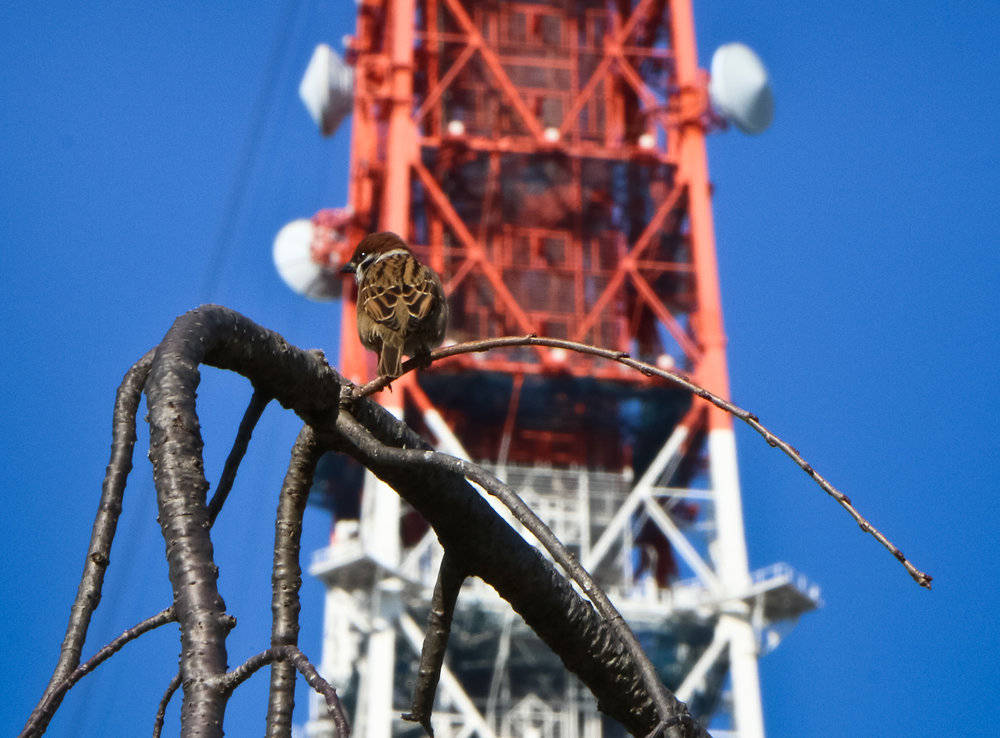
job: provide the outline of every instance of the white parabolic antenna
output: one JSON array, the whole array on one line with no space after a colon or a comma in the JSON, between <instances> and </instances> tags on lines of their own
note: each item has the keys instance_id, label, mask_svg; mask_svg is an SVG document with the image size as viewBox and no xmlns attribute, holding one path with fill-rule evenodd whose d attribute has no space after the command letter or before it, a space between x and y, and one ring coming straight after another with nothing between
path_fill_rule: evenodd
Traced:
<instances>
[{"instance_id":1,"label":"white parabolic antenna","mask_svg":"<svg viewBox=\"0 0 1000 738\"><path fill-rule=\"evenodd\" d=\"M315 227L310 219L298 219L284 226L276 236L273 247L273 261L280 277L294 292L316 301L329 301L341 296L343 277L313 260L311 250Z\"/></svg>"},{"instance_id":2,"label":"white parabolic antenna","mask_svg":"<svg viewBox=\"0 0 1000 738\"><path fill-rule=\"evenodd\" d=\"M315 49L299 86L299 95L313 119L320 128L323 135L328 136L335 132L345 116L352 112L353 104L353 71L329 45L319 44Z\"/></svg>"},{"instance_id":3,"label":"white parabolic antenna","mask_svg":"<svg viewBox=\"0 0 1000 738\"><path fill-rule=\"evenodd\" d=\"M770 126L774 113L774 102L767 71L757 54L745 44L734 42L719 47L713 55L711 63L711 79L708 87L709 95L713 104L721 114L741 131L751 135L759 134Z\"/></svg>"}]
</instances>

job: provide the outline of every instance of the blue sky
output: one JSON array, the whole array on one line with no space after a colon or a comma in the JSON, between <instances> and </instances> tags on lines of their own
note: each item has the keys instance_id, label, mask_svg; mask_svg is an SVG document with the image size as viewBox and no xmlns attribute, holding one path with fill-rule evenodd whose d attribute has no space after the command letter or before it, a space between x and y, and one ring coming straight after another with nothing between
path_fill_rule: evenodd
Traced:
<instances>
[{"instance_id":1,"label":"blue sky","mask_svg":"<svg viewBox=\"0 0 1000 738\"><path fill-rule=\"evenodd\" d=\"M719 44L740 39L756 49L771 71L777 103L775 126L757 138L730 132L712 136L709 151L733 397L794 445L935 580L932 593L918 588L901 567L784 457L742 427L737 433L751 566L787 561L822 586L825 607L805 618L761 664L766 726L771 736L994 735L1000 598L994 585L1000 522L997 295L1000 278L996 209L1000 199L999 3L849 2L837 3L695 3L701 65ZM2 615L9 634L1 658L0 734L19 731L51 672L79 578L108 453L113 393L126 369L161 338L175 316L205 301L229 305L301 345L336 352L336 310L297 298L280 282L271 264L271 241L283 223L345 202L348 131L322 141L296 97L297 83L316 42L338 43L353 27L354 3L275 3L252 13L242 3L37 3L0 5L0 281L0 323L7 346L0 364L9 384L0 397L5 483ZM239 483L216 528L222 592L240 624L228 642L232 664L266 647L275 496L299 422L271 407L256 434ZM165 629L126 649L73 690L48 733L54 736L145 735L176 662L176 631ZM168 603L169 590L143 431L105 590L86 653ZM199 394L209 480L216 480L250 389L243 380L206 369ZM241 688L227 715L230 736L262 732L263 674ZM306 582L303 648L318 660L322 588ZM307 516L306 550L323 545L328 521L314 510ZM178 727L175 703L167 730Z\"/></svg>"}]
</instances>

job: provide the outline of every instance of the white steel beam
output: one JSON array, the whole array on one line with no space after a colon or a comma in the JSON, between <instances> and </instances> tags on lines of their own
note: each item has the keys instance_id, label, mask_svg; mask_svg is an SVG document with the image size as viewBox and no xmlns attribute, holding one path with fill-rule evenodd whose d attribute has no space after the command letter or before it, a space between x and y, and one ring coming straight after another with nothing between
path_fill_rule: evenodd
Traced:
<instances>
[{"instance_id":1,"label":"white steel beam","mask_svg":"<svg viewBox=\"0 0 1000 738\"><path fill-rule=\"evenodd\" d=\"M722 593L722 584L716 575L679 528L653 497L649 496L647 492L644 496L645 509L651 520L661 529L680 556L691 568L704 585L716 595Z\"/></svg>"},{"instance_id":2,"label":"white steel beam","mask_svg":"<svg viewBox=\"0 0 1000 738\"><path fill-rule=\"evenodd\" d=\"M680 460L682 446L688 435L688 429L684 426L677 426L660 450L649 467L634 487L602 533L595 545L589 551L585 550L581 560L585 569L591 570L599 564L608 553L612 544L623 532L631 516L646 494L666 471L675 469Z\"/></svg>"},{"instance_id":3,"label":"white steel beam","mask_svg":"<svg viewBox=\"0 0 1000 738\"><path fill-rule=\"evenodd\" d=\"M736 598L748 588L751 581L749 572L737 465L734 433L731 427L711 429L708 440L711 486L715 494L715 516L717 527L717 537L714 544L716 570L728 597ZM733 697L733 716L740 738L764 738L764 729L758 666L758 647L756 635L750 622L746 603L733 601L734 609L721 615L718 627L726 627L730 643L730 673Z\"/></svg>"},{"instance_id":4,"label":"white steel beam","mask_svg":"<svg viewBox=\"0 0 1000 738\"><path fill-rule=\"evenodd\" d=\"M359 713L364 715L365 725L362 734L372 738L392 738L393 696L393 683L395 659L395 632L392 626L386 623L371 633L368 640L366 668L362 669L362 677L367 683L361 692L366 698L363 707L359 705Z\"/></svg>"}]
</instances>

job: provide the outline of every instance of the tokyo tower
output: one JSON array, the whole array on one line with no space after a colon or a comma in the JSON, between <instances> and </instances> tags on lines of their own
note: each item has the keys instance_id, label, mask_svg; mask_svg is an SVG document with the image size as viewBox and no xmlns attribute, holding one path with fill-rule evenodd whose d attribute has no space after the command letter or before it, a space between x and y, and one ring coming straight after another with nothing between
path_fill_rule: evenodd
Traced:
<instances>
[{"instance_id":1,"label":"tokyo tower","mask_svg":"<svg viewBox=\"0 0 1000 738\"><path fill-rule=\"evenodd\" d=\"M728 377L705 135L729 121L749 131L770 121L770 91L733 103L732 87L759 70L745 46L725 47L712 76L698 67L691 0L560 1L360 0L355 34L346 44L343 64L323 46L303 82L334 90L311 110L326 132L351 114L349 201L343 209L318 213L295 237L308 245L312 294L343 294L339 371L356 382L373 378L375 357L360 346L354 326L354 283L333 275L365 233L395 230L442 276L451 309L448 342L531 333L612 348L661 367L676 368L716 394L728 397ZM663 680L716 735L764 736L757 660L800 615L818 606L819 590L785 564L749 570L732 422L727 414L666 382L590 356L537 346L454 357L399 379L379 400L442 451L483 464L514 487L604 587L638 636ZM404 722L440 553L434 532L388 488L340 456L323 460L313 501L330 509L334 519L329 547L316 553L310 571L327 586L322 670L350 706L355 735L375 738L422 735L420 726ZM460 595L434 717L436 736L587 738L624 735L624 728L598 712L594 699L490 588L475 580ZM335 735L317 703L305 731L312 737Z\"/></svg>"}]
</instances>

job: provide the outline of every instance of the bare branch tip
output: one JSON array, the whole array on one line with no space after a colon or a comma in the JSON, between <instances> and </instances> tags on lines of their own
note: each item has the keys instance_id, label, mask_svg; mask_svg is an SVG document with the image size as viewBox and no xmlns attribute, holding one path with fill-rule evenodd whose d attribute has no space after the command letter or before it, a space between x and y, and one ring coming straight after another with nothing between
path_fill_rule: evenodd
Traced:
<instances>
[{"instance_id":1,"label":"bare branch tip","mask_svg":"<svg viewBox=\"0 0 1000 738\"><path fill-rule=\"evenodd\" d=\"M401 714L401 719L405 721L418 723L425 729L426 734L431 738L435 736L429 719L420 716L412 712L411 712Z\"/></svg>"}]
</instances>

